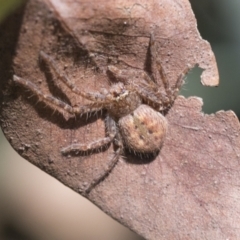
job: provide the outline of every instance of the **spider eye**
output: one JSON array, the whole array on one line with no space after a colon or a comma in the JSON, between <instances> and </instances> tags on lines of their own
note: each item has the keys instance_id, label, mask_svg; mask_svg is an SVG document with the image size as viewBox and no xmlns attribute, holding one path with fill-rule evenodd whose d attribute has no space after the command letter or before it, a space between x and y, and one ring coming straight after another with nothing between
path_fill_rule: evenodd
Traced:
<instances>
[{"instance_id":1,"label":"spider eye","mask_svg":"<svg viewBox=\"0 0 240 240\"><path fill-rule=\"evenodd\" d=\"M119 84L114 84L110 92L113 97L115 98L120 97L120 96L125 94L126 92L126 90L123 84L121 83L117 83Z\"/></svg>"}]
</instances>

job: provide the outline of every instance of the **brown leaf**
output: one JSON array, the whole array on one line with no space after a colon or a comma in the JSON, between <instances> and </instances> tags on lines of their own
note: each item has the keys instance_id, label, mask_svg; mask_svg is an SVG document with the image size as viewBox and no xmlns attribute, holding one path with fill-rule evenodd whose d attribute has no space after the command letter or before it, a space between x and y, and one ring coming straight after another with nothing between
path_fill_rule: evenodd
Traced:
<instances>
[{"instance_id":1,"label":"brown leaf","mask_svg":"<svg viewBox=\"0 0 240 240\"><path fill-rule=\"evenodd\" d=\"M30 1L21 12L2 26L0 44L2 51L0 58L1 88L3 92L0 99L2 103L1 118L3 131L12 145L23 157L77 192L81 193L88 184L106 168L114 153L112 146L99 153L88 154L87 156L62 156L60 149L75 141L85 143L104 136L105 132L102 117L94 116L88 119L80 118L67 120L58 113L54 113L41 102L37 103L37 98L23 88L11 86L12 73L32 81L45 93L56 96L73 105L84 102L73 94L58 81L53 81L55 76L38 60L39 52L43 50L55 59L60 69L64 71L75 84L86 91L99 91L100 87L109 88L109 80L106 74L106 69L109 64L124 68L128 67L144 70L148 67L148 50L150 34L154 34L157 42L158 56L171 84L175 82L178 76L187 65L192 67L196 64L205 69L202 76L202 84L213 86L218 84L218 74L214 56L208 43L202 40L196 28L196 22L187 0L177 2L168 0L150 1L71 1L50 0L45 2L41 1ZM239 167L240 145L238 121L233 112L219 112L214 115L204 115L201 111L201 99L179 97L167 115L169 126L167 137L158 157L150 161L144 161L128 155L121 159L108 177L93 189L87 197L108 214L147 239L240 239L239 226L240 208L238 203L239 195Z\"/></svg>"}]
</instances>

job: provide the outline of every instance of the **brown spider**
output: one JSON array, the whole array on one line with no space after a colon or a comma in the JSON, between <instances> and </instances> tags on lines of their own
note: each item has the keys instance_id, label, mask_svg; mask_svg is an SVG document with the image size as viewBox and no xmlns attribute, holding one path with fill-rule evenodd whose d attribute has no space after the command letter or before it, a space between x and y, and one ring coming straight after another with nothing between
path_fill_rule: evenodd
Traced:
<instances>
[{"instance_id":1,"label":"brown spider","mask_svg":"<svg viewBox=\"0 0 240 240\"><path fill-rule=\"evenodd\" d=\"M41 100L51 107L54 106L61 109L60 113L76 114L80 115L105 109L108 113L105 121L106 127L106 137L92 142L88 144L72 144L60 150L63 155L73 152L85 152L101 148L101 147L113 142L117 148L115 155L107 169L101 176L96 179L86 188L86 194L95 186L107 176L116 164L125 147L131 151L141 154L157 153L160 149L166 134L168 124L166 118L159 112L164 112L170 108L176 98L184 77L188 70L187 67L178 78L174 87L170 87L160 63L156 58L156 53L154 37L151 34L149 47L151 64L151 76L144 71L138 70L121 70L113 66L108 66L108 73L117 81L109 89L99 93L89 92L84 92L72 83L65 74L60 72L54 60L48 55L41 50L40 57L53 69L55 73L68 88L73 92L91 101L91 104L79 106L72 106L52 96L43 93L31 82L15 75L13 77L13 81L31 90ZM161 79L165 91L161 91L158 84Z\"/></svg>"}]
</instances>

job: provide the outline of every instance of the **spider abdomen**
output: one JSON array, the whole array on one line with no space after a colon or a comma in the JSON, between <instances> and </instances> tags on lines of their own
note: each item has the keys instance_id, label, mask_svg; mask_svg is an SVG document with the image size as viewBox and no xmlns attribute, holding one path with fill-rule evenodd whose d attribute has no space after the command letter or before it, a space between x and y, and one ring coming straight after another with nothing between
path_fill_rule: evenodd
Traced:
<instances>
[{"instance_id":1,"label":"spider abdomen","mask_svg":"<svg viewBox=\"0 0 240 240\"><path fill-rule=\"evenodd\" d=\"M156 111L147 105L142 104L132 113L121 118L118 123L121 134L126 147L136 152L145 153L155 152L160 150L161 146L166 135L167 129L168 124L166 118L160 113Z\"/></svg>"}]
</instances>

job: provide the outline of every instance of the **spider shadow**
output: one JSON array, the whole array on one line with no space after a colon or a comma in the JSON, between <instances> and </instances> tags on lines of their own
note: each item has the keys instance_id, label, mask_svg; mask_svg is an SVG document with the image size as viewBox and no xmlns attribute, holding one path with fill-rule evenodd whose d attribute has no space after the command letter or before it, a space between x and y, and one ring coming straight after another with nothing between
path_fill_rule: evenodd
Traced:
<instances>
[{"instance_id":1,"label":"spider shadow","mask_svg":"<svg viewBox=\"0 0 240 240\"><path fill-rule=\"evenodd\" d=\"M145 60L144 66L144 70L154 82L155 82L152 76L153 74L152 70L151 57L150 44L147 49Z\"/></svg>"},{"instance_id":2,"label":"spider shadow","mask_svg":"<svg viewBox=\"0 0 240 240\"><path fill-rule=\"evenodd\" d=\"M48 85L48 88L51 94L56 97L64 101L65 102L70 105L71 103L70 99L67 96L61 88L54 79L54 77L52 73L49 65L39 56L38 63L40 70L44 73L46 81Z\"/></svg>"},{"instance_id":3,"label":"spider shadow","mask_svg":"<svg viewBox=\"0 0 240 240\"><path fill-rule=\"evenodd\" d=\"M134 153L130 150L127 148L125 148L124 155L125 161L131 164L135 164L139 165L146 164L152 162L156 159L159 154L159 153L161 150L158 151L153 153Z\"/></svg>"},{"instance_id":4,"label":"spider shadow","mask_svg":"<svg viewBox=\"0 0 240 240\"><path fill-rule=\"evenodd\" d=\"M116 77L117 76L113 76L115 75L108 69L106 72L107 76L109 80L110 84L115 83L119 82L118 81Z\"/></svg>"}]
</instances>

